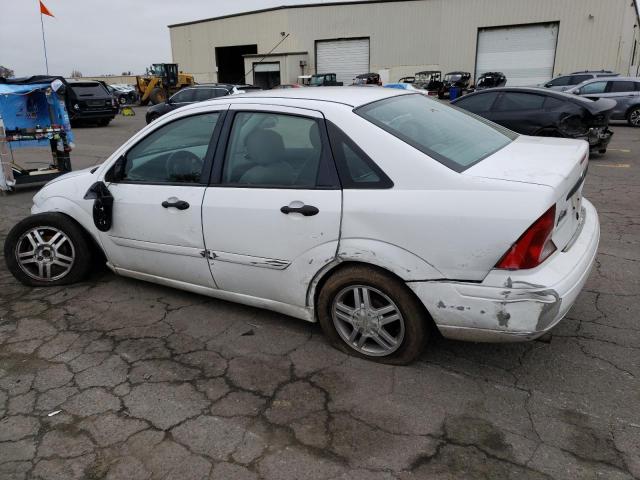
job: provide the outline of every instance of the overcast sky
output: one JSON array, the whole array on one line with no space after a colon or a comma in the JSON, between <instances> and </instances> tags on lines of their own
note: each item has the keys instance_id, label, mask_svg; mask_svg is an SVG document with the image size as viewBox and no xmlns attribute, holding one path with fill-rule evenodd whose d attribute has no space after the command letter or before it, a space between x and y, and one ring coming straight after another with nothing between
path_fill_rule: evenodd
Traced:
<instances>
[{"instance_id":1,"label":"overcast sky","mask_svg":"<svg viewBox=\"0 0 640 480\"><path fill-rule=\"evenodd\" d=\"M119 74L126 70L139 73L152 63L171 62L171 55L168 25L181 22L282 5L290 5L304 3L324 3L328 0L158 0L154 1L116 0L42 0L46 6L56 18L43 16L50 74L69 76L72 70L77 69L85 75ZM0 0L0 64L14 70L17 77L45 73L45 68L38 0Z\"/></svg>"}]
</instances>

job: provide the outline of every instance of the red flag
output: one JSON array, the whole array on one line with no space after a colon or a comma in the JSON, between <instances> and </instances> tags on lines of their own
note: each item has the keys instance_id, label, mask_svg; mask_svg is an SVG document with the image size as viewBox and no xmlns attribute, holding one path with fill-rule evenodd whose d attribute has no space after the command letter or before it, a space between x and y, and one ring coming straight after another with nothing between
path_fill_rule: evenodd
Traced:
<instances>
[{"instance_id":1,"label":"red flag","mask_svg":"<svg viewBox=\"0 0 640 480\"><path fill-rule=\"evenodd\" d=\"M40 13L46 15L56 18L54 16L40 0L39 1L40 9Z\"/></svg>"}]
</instances>

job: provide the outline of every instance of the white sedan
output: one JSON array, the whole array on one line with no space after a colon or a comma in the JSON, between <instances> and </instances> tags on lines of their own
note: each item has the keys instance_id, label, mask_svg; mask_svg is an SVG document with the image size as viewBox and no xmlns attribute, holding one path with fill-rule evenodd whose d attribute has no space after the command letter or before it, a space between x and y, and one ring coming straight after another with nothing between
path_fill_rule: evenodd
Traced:
<instances>
[{"instance_id":1,"label":"white sedan","mask_svg":"<svg viewBox=\"0 0 640 480\"><path fill-rule=\"evenodd\" d=\"M331 343L349 353L398 365L416 359L434 330L449 338L477 341L519 341L535 339L554 327L566 314L585 283L595 259L599 238L599 222L594 206L581 196L588 163L588 144L582 141L522 136L421 95L391 89L354 87L279 90L218 99L178 109L141 130L98 167L68 174L49 183L35 195L31 215L13 228L4 243L7 265L19 281L32 286L62 285L81 280L90 268L92 250L102 251L110 268L118 274L275 311L320 324Z\"/></svg>"}]
</instances>

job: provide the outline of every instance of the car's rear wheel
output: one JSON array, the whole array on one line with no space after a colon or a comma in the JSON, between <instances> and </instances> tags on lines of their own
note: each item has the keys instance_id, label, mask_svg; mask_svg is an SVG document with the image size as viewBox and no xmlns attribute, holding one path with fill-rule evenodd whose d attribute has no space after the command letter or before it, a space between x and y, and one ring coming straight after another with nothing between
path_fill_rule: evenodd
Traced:
<instances>
[{"instance_id":1,"label":"car's rear wheel","mask_svg":"<svg viewBox=\"0 0 640 480\"><path fill-rule=\"evenodd\" d=\"M636 106L638 107L633 107L627 114L627 120L629 124L630 125L634 127L640 127L640 106Z\"/></svg>"},{"instance_id":2,"label":"car's rear wheel","mask_svg":"<svg viewBox=\"0 0 640 480\"><path fill-rule=\"evenodd\" d=\"M121 105L125 105L127 103L127 99L126 96L122 95L123 96L120 96L118 100Z\"/></svg>"},{"instance_id":3,"label":"car's rear wheel","mask_svg":"<svg viewBox=\"0 0 640 480\"><path fill-rule=\"evenodd\" d=\"M386 272L367 266L354 265L343 268L332 275L323 286L317 301L318 320L325 334L332 344L342 351L357 356L389 364L407 364L416 359L422 351L428 339L428 319L423 307L405 284Z\"/></svg>"},{"instance_id":4,"label":"car's rear wheel","mask_svg":"<svg viewBox=\"0 0 640 480\"><path fill-rule=\"evenodd\" d=\"M23 284L36 287L64 285L82 280L89 271L91 264L91 250L83 231L73 220L63 214L57 213L44 213L30 216L24 219L11 229L5 241L4 250L5 259L10 272Z\"/></svg>"}]
</instances>

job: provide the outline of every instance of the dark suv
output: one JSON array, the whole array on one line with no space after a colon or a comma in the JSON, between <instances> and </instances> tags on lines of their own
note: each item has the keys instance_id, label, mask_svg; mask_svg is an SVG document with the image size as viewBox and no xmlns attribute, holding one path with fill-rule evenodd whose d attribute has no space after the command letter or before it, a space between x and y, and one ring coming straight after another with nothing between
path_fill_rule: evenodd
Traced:
<instances>
[{"instance_id":1,"label":"dark suv","mask_svg":"<svg viewBox=\"0 0 640 480\"><path fill-rule=\"evenodd\" d=\"M85 123L97 123L98 125L105 126L115 117L119 110L117 103L113 96L101 82L86 80L66 80L66 103L69 116L71 122L73 126Z\"/></svg>"},{"instance_id":2,"label":"dark suv","mask_svg":"<svg viewBox=\"0 0 640 480\"><path fill-rule=\"evenodd\" d=\"M146 122L148 124L165 114L173 110L183 106L198 102L242 92L239 88L234 85L228 84L209 84L207 85L196 85L192 87L184 88L176 93L165 102L154 105L147 110L146 117Z\"/></svg>"}]
</instances>

